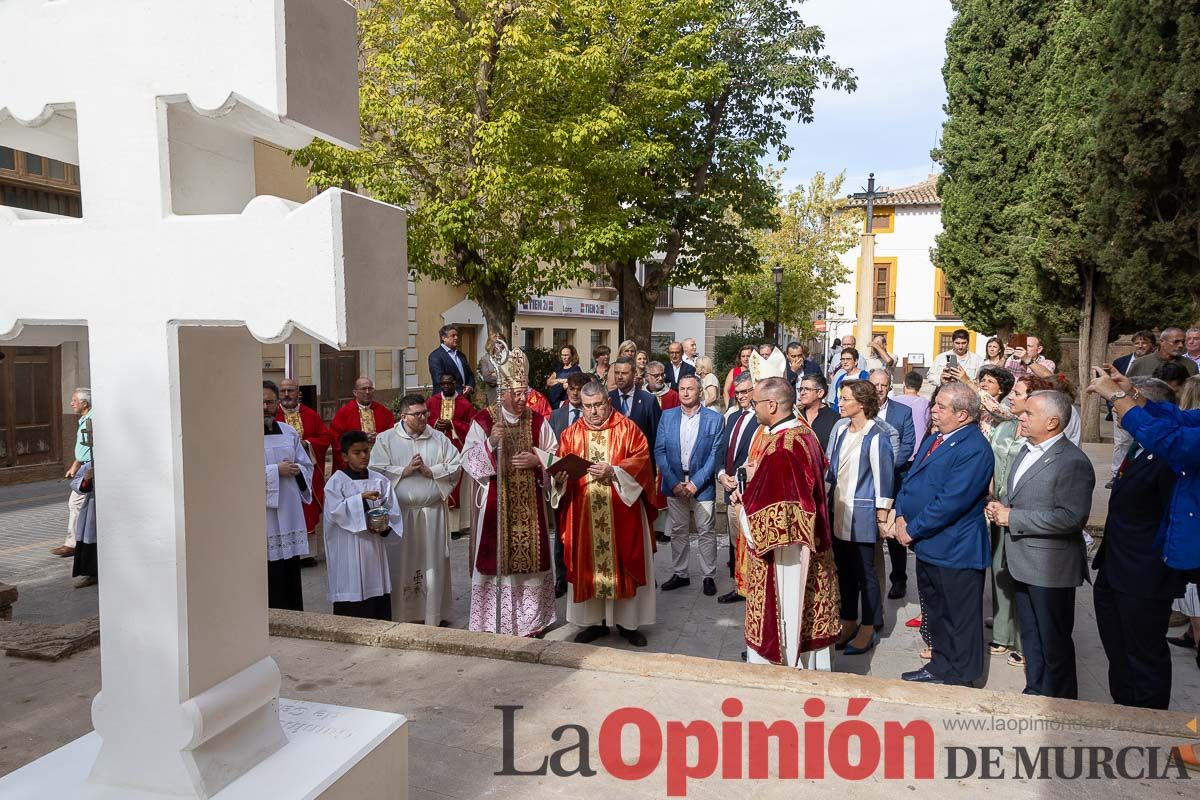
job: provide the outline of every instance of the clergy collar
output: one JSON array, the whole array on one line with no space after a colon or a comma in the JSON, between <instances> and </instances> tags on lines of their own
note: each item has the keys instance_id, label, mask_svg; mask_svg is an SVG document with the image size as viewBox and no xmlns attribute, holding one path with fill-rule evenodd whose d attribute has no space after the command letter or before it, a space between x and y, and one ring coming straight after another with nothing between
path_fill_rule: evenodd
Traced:
<instances>
[{"instance_id":1,"label":"clergy collar","mask_svg":"<svg viewBox=\"0 0 1200 800\"><path fill-rule=\"evenodd\" d=\"M285 413L299 413L301 405L299 402L293 409L289 409L280 402L280 409Z\"/></svg>"},{"instance_id":2,"label":"clergy collar","mask_svg":"<svg viewBox=\"0 0 1200 800\"><path fill-rule=\"evenodd\" d=\"M768 433L775 433L788 428L793 427L799 424L793 414L772 425L768 430Z\"/></svg>"},{"instance_id":3,"label":"clergy collar","mask_svg":"<svg viewBox=\"0 0 1200 800\"><path fill-rule=\"evenodd\" d=\"M266 424L264 420L264 435L282 435L283 432L278 421L271 419L269 428Z\"/></svg>"},{"instance_id":4,"label":"clergy collar","mask_svg":"<svg viewBox=\"0 0 1200 800\"><path fill-rule=\"evenodd\" d=\"M404 437L412 439L418 439L429 438L430 434L430 426L427 425L420 434L415 434L407 428L407 427L402 419L395 427Z\"/></svg>"},{"instance_id":5,"label":"clergy collar","mask_svg":"<svg viewBox=\"0 0 1200 800\"><path fill-rule=\"evenodd\" d=\"M365 405L361 404L359 401L355 400L357 407L361 410L368 410L373 408L373 401Z\"/></svg>"},{"instance_id":6,"label":"clergy collar","mask_svg":"<svg viewBox=\"0 0 1200 800\"><path fill-rule=\"evenodd\" d=\"M353 480L365 480L370 477L369 470L356 471L347 465L342 468L341 471Z\"/></svg>"}]
</instances>

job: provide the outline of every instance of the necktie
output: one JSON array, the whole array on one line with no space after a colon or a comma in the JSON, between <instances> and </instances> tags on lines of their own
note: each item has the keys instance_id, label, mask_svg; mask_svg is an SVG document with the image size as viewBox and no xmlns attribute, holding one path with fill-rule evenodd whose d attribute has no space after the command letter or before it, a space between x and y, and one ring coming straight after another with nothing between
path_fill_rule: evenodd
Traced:
<instances>
[{"instance_id":1,"label":"necktie","mask_svg":"<svg viewBox=\"0 0 1200 800\"><path fill-rule=\"evenodd\" d=\"M933 442L927 451L924 458L927 459L940 447L944 440L944 437L940 432L935 438Z\"/></svg>"},{"instance_id":2,"label":"necktie","mask_svg":"<svg viewBox=\"0 0 1200 800\"><path fill-rule=\"evenodd\" d=\"M631 397L628 393L623 396L623 412L627 417L630 413L631 405Z\"/></svg>"},{"instance_id":3,"label":"necktie","mask_svg":"<svg viewBox=\"0 0 1200 800\"><path fill-rule=\"evenodd\" d=\"M1140 445L1135 441L1127 450L1122 462L1119 467L1116 478L1121 478L1137 455Z\"/></svg>"},{"instance_id":4,"label":"necktie","mask_svg":"<svg viewBox=\"0 0 1200 800\"><path fill-rule=\"evenodd\" d=\"M570 423L573 424L578 421L580 411L577 408L573 407L570 410Z\"/></svg>"},{"instance_id":5,"label":"necktie","mask_svg":"<svg viewBox=\"0 0 1200 800\"><path fill-rule=\"evenodd\" d=\"M727 475L732 473L734 466L734 461L737 443L739 439L740 431L747 415L743 412L736 423L728 443L725 470Z\"/></svg>"}]
</instances>

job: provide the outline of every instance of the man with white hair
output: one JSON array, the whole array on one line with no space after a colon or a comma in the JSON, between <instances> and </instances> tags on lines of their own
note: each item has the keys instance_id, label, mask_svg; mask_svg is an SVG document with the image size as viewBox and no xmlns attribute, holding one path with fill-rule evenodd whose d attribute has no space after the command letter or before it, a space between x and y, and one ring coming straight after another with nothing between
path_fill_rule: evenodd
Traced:
<instances>
[{"instance_id":1,"label":"man with white hair","mask_svg":"<svg viewBox=\"0 0 1200 800\"><path fill-rule=\"evenodd\" d=\"M896 520L886 533L916 552L918 589L923 600L934 657L924 668L901 674L903 680L939 684L972 685L984 675L984 637L982 606L985 572L992 559L988 526L983 514L995 465L990 445L977 426L982 404L976 392L959 381L942 385L931 410L933 429L917 449L917 454L896 498Z\"/></svg>"},{"instance_id":2,"label":"man with white hair","mask_svg":"<svg viewBox=\"0 0 1200 800\"><path fill-rule=\"evenodd\" d=\"M683 360L694 368L696 367L696 361L699 356L698 345L696 339L689 337L682 340L683 352Z\"/></svg>"},{"instance_id":3,"label":"man with white hair","mask_svg":"<svg viewBox=\"0 0 1200 800\"><path fill-rule=\"evenodd\" d=\"M74 459L64 476L68 479L74 479L83 466L92 462L92 431L91 420L92 402L91 389L84 387L75 388L69 403L74 413L78 415L76 439L74 450ZM75 553L77 519L87 499L87 495L72 488L68 503L68 517L67 534L62 545L52 549L50 553L62 557L72 557Z\"/></svg>"},{"instance_id":4,"label":"man with white hair","mask_svg":"<svg viewBox=\"0 0 1200 800\"><path fill-rule=\"evenodd\" d=\"M1070 419L1072 404L1065 394L1055 391L1038 391L1030 396L1020 417L1019 434L1027 442L1015 456L1010 469L1005 504L993 500L987 507L987 517L1005 530L1005 558L1015 586L1015 604L1020 627L1026 679L1024 693L1077 700L1078 688L1072 632L1074 621L1076 588L1089 578L1082 532L1088 518L1096 475L1089 458L1065 437L1065 428Z\"/></svg>"}]
</instances>

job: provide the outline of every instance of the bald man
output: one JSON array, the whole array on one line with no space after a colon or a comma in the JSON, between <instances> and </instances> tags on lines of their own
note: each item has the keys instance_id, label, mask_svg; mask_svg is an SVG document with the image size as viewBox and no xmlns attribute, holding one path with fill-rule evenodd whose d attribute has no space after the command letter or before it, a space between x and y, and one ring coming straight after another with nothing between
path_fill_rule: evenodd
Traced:
<instances>
[{"instance_id":1,"label":"bald man","mask_svg":"<svg viewBox=\"0 0 1200 800\"><path fill-rule=\"evenodd\" d=\"M333 466L336 471L345 465L339 448L342 434L352 430L358 430L367 434L369 442L373 445L377 434L392 429L395 424L394 416L388 408L373 399L374 383L370 377L362 376L355 381L353 393L355 398L343 406L335 413L330 425L333 448Z\"/></svg>"}]
</instances>

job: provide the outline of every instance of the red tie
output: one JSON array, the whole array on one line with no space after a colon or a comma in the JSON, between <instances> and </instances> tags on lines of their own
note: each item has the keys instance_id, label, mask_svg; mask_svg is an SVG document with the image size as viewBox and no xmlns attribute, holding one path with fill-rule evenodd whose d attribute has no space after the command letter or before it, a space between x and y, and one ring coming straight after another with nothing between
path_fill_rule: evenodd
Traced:
<instances>
[{"instance_id":1,"label":"red tie","mask_svg":"<svg viewBox=\"0 0 1200 800\"><path fill-rule=\"evenodd\" d=\"M924 458L927 459L940 447L944 440L943 434L939 433L929 448Z\"/></svg>"},{"instance_id":2,"label":"red tie","mask_svg":"<svg viewBox=\"0 0 1200 800\"><path fill-rule=\"evenodd\" d=\"M747 412L742 412L732 432L727 453L725 469L726 474L732 473L734 466L734 462L736 447L738 441L741 428L747 415Z\"/></svg>"}]
</instances>

